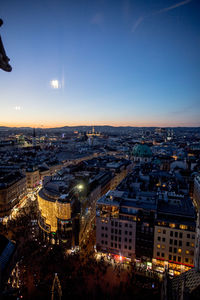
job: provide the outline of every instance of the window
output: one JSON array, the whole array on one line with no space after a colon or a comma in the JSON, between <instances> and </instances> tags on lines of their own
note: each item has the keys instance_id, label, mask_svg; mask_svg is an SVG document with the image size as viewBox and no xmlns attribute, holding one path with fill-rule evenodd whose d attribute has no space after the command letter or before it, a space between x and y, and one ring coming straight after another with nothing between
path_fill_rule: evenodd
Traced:
<instances>
[{"instance_id":1,"label":"window","mask_svg":"<svg viewBox=\"0 0 200 300\"><path fill-rule=\"evenodd\" d=\"M160 252L157 252L157 256L160 256Z\"/></svg>"},{"instance_id":2,"label":"window","mask_svg":"<svg viewBox=\"0 0 200 300\"><path fill-rule=\"evenodd\" d=\"M165 249L165 245L162 245L162 249Z\"/></svg>"},{"instance_id":3,"label":"window","mask_svg":"<svg viewBox=\"0 0 200 300\"><path fill-rule=\"evenodd\" d=\"M127 245L125 245L124 248L127 249Z\"/></svg>"},{"instance_id":4,"label":"window","mask_svg":"<svg viewBox=\"0 0 200 300\"><path fill-rule=\"evenodd\" d=\"M164 253L161 253L161 255L164 259Z\"/></svg>"},{"instance_id":5,"label":"window","mask_svg":"<svg viewBox=\"0 0 200 300\"><path fill-rule=\"evenodd\" d=\"M129 246L129 250L133 249L131 248L133 247Z\"/></svg>"},{"instance_id":6,"label":"window","mask_svg":"<svg viewBox=\"0 0 200 300\"><path fill-rule=\"evenodd\" d=\"M182 238L183 236L183 234L181 233L179 233L179 238Z\"/></svg>"},{"instance_id":7,"label":"window","mask_svg":"<svg viewBox=\"0 0 200 300\"><path fill-rule=\"evenodd\" d=\"M166 230L163 230L163 234L166 234Z\"/></svg>"},{"instance_id":8,"label":"window","mask_svg":"<svg viewBox=\"0 0 200 300\"><path fill-rule=\"evenodd\" d=\"M111 226L115 225L114 224L113 220L112 222L111 220Z\"/></svg>"},{"instance_id":9,"label":"window","mask_svg":"<svg viewBox=\"0 0 200 300\"><path fill-rule=\"evenodd\" d=\"M174 248L174 253L177 253L177 248Z\"/></svg>"},{"instance_id":10,"label":"window","mask_svg":"<svg viewBox=\"0 0 200 300\"><path fill-rule=\"evenodd\" d=\"M101 229L104 230L104 226L102 226Z\"/></svg>"},{"instance_id":11,"label":"window","mask_svg":"<svg viewBox=\"0 0 200 300\"><path fill-rule=\"evenodd\" d=\"M176 256L173 256L173 260L176 261Z\"/></svg>"},{"instance_id":12,"label":"window","mask_svg":"<svg viewBox=\"0 0 200 300\"><path fill-rule=\"evenodd\" d=\"M113 240L113 235L111 235L111 240Z\"/></svg>"},{"instance_id":13,"label":"window","mask_svg":"<svg viewBox=\"0 0 200 300\"><path fill-rule=\"evenodd\" d=\"M104 244L104 240L102 240L101 243Z\"/></svg>"},{"instance_id":14,"label":"window","mask_svg":"<svg viewBox=\"0 0 200 300\"><path fill-rule=\"evenodd\" d=\"M186 242L186 246L189 246L191 244L188 242Z\"/></svg>"},{"instance_id":15,"label":"window","mask_svg":"<svg viewBox=\"0 0 200 300\"><path fill-rule=\"evenodd\" d=\"M157 238L159 242L161 239L161 237L159 235L158 238Z\"/></svg>"},{"instance_id":16,"label":"window","mask_svg":"<svg viewBox=\"0 0 200 300\"><path fill-rule=\"evenodd\" d=\"M125 227L128 227L128 225L129 224L125 223Z\"/></svg>"},{"instance_id":17,"label":"window","mask_svg":"<svg viewBox=\"0 0 200 300\"><path fill-rule=\"evenodd\" d=\"M185 250L187 251L184 253L189 254L189 250Z\"/></svg>"},{"instance_id":18,"label":"window","mask_svg":"<svg viewBox=\"0 0 200 300\"><path fill-rule=\"evenodd\" d=\"M106 233L105 235L106 239L108 236Z\"/></svg>"},{"instance_id":19,"label":"window","mask_svg":"<svg viewBox=\"0 0 200 300\"><path fill-rule=\"evenodd\" d=\"M131 230L129 233L130 237L132 234Z\"/></svg>"},{"instance_id":20,"label":"window","mask_svg":"<svg viewBox=\"0 0 200 300\"><path fill-rule=\"evenodd\" d=\"M118 225L118 222L115 222L115 227L119 226Z\"/></svg>"},{"instance_id":21,"label":"window","mask_svg":"<svg viewBox=\"0 0 200 300\"><path fill-rule=\"evenodd\" d=\"M112 227L111 232L112 233L114 233L114 229Z\"/></svg>"},{"instance_id":22,"label":"window","mask_svg":"<svg viewBox=\"0 0 200 300\"><path fill-rule=\"evenodd\" d=\"M182 246L182 241L179 240L179 246Z\"/></svg>"},{"instance_id":23,"label":"window","mask_svg":"<svg viewBox=\"0 0 200 300\"><path fill-rule=\"evenodd\" d=\"M173 240L171 238L170 240L170 244L173 244Z\"/></svg>"},{"instance_id":24,"label":"window","mask_svg":"<svg viewBox=\"0 0 200 300\"><path fill-rule=\"evenodd\" d=\"M170 236L173 237L173 231L170 231Z\"/></svg>"},{"instance_id":25,"label":"window","mask_svg":"<svg viewBox=\"0 0 200 300\"><path fill-rule=\"evenodd\" d=\"M132 239L129 239L129 243L132 243Z\"/></svg>"},{"instance_id":26,"label":"window","mask_svg":"<svg viewBox=\"0 0 200 300\"><path fill-rule=\"evenodd\" d=\"M174 245L177 245L177 240L174 240Z\"/></svg>"},{"instance_id":27,"label":"window","mask_svg":"<svg viewBox=\"0 0 200 300\"><path fill-rule=\"evenodd\" d=\"M185 263L188 263L188 258L185 258Z\"/></svg>"},{"instance_id":28,"label":"window","mask_svg":"<svg viewBox=\"0 0 200 300\"><path fill-rule=\"evenodd\" d=\"M105 227L106 232L108 229L108 227Z\"/></svg>"},{"instance_id":29,"label":"window","mask_svg":"<svg viewBox=\"0 0 200 300\"><path fill-rule=\"evenodd\" d=\"M128 232L126 230L125 232L126 236Z\"/></svg>"},{"instance_id":30,"label":"window","mask_svg":"<svg viewBox=\"0 0 200 300\"><path fill-rule=\"evenodd\" d=\"M104 237L104 233L103 234L102 232L101 237Z\"/></svg>"},{"instance_id":31,"label":"window","mask_svg":"<svg viewBox=\"0 0 200 300\"><path fill-rule=\"evenodd\" d=\"M111 242L111 247L113 247L113 242Z\"/></svg>"},{"instance_id":32,"label":"window","mask_svg":"<svg viewBox=\"0 0 200 300\"><path fill-rule=\"evenodd\" d=\"M115 241L117 241L117 236L115 236Z\"/></svg>"},{"instance_id":33,"label":"window","mask_svg":"<svg viewBox=\"0 0 200 300\"><path fill-rule=\"evenodd\" d=\"M117 243L115 243L115 248L117 248Z\"/></svg>"},{"instance_id":34,"label":"window","mask_svg":"<svg viewBox=\"0 0 200 300\"><path fill-rule=\"evenodd\" d=\"M121 229L119 229L119 234L121 234Z\"/></svg>"},{"instance_id":35,"label":"window","mask_svg":"<svg viewBox=\"0 0 200 300\"><path fill-rule=\"evenodd\" d=\"M178 237L178 232L175 232L175 237Z\"/></svg>"},{"instance_id":36,"label":"window","mask_svg":"<svg viewBox=\"0 0 200 300\"><path fill-rule=\"evenodd\" d=\"M195 239L195 235L192 235L192 239Z\"/></svg>"},{"instance_id":37,"label":"window","mask_svg":"<svg viewBox=\"0 0 200 300\"><path fill-rule=\"evenodd\" d=\"M182 249L180 247L178 250L178 253L182 253Z\"/></svg>"},{"instance_id":38,"label":"window","mask_svg":"<svg viewBox=\"0 0 200 300\"><path fill-rule=\"evenodd\" d=\"M174 223L170 223L169 226L169 227L174 228L175 228L176 225Z\"/></svg>"},{"instance_id":39,"label":"window","mask_svg":"<svg viewBox=\"0 0 200 300\"><path fill-rule=\"evenodd\" d=\"M180 225L179 227L180 229L184 229L184 230L188 229L188 226L186 225Z\"/></svg>"},{"instance_id":40,"label":"window","mask_svg":"<svg viewBox=\"0 0 200 300\"><path fill-rule=\"evenodd\" d=\"M105 241L106 246L107 245L107 241Z\"/></svg>"},{"instance_id":41,"label":"window","mask_svg":"<svg viewBox=\"0 0 200 300\"><path fill-rule=\"evenodd\" d=\"M118 232L117 228L116 230L115 228L115 234L119 233Z\"/></svg>"},{"instance_id":42,"label":"window","mask_svg":"<svg viewBox=\"0 0 200 300\"><path fill-rule=\"evenodd\" d=\"M190 234L187 234L187 238L190 238Z\"/></svg>"},{"instance_id":43,"label":"window","mask_svg":"<svg viewBox=\"0 0 200 300\"><path fill-rule=\"evenodd\" d=\"M182 257L178 256L178 262L181 262L181 258Z\"/></svg>"},{"instance_id":44,"label":"window","mask_svg":"<svg viewBox=\"0 0 200 300\"><path fill-rule=\"evenodd\" d=\"M157 248L161 249L160 248L160 244L157 244Z\"/></svg>"},{"instance_id":45,"label":"window","mask_svg":"<svg viewBox=\"0 0 200 300\"><path fill-rule=\"evenodd\" d=\"M119 242L121 242L121 237L118 238Z\"/></svg>"},{"instance_id":46,"label":"window","mask_svg":"<svg viewBox=\"0 0 200 300\"><path fill-rule=\"evenodd\" d=\"M121 222L119 222L119 226L121 229L122 225Z\"/></svg>"},{"instance_id":47,"label":"window","mask_svg":"<svg viewBox=\"0 0 200 300\"><path fill-rule=\"evenodd\" d=\"M127 238L125 237L124 241L127 242Z\"/></svg>"},{"instance_id":48,"label":"window","mask_svg":"<svg viewBox=\"0 0 200 300\"><path fill-rule=\"evenodd\" d=\"M162 242L165 242L165 238L162 238Z\"/></svg>"},{"instance_id":49,"label":"window","mask_svg":"<svg viewBox=\"0 0 200 300\"><path fill-rule=\"evenodd\" d=\"M172 260L172 255L170 254L169 256L169 260Z\"/></svg>"},{"instance_id":50,"label":"window","mask_svg":"<svg viewBox=\"0 0 200 300\"><path fill-rule=\"evenodd\" d=\"M193 242L189 244L191 245L189 246L194 247L194 243Z\"/></svg>"},{"instance_id":51,"label":"window","mask_svg":"<svg viewBox=\"0 0 200 300\"><path fill-rule=\"evenodd\" d=\"M119 249L121 249L121 244L119 244Z\"/></svg>"},{"instance_id":52,"label":"window","mask_svg":"<svg viewBox=\"0 0 200 300\"><path fill-rule=\"evenodd\" d=\"M129 228L132 228L132 224L129 224Z\"/></svg>"},{"instance_id":53,"label":"window","mask_svg":"<svg viewBox=\"0 0 200 300\"><path fill-rule=\"evenodd\" d=\"M169 247L169 252L172 252L172 247Z\"/></svg>"},{"instance_id":54,"label":"window","mask_svg":"<svg viewBox=\"0 0 200 300\"><path fill-rule=\"evenodd\" d=\"M156 232L161 233L161 229L157 229L159 230Z\"/></svg>"}]
</instances>

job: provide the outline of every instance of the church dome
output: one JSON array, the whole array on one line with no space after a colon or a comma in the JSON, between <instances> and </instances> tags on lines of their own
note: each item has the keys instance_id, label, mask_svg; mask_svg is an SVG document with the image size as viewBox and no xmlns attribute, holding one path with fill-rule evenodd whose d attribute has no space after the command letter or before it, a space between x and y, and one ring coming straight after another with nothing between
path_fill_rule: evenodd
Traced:
<instances>
[{"instance_id":1,"label":"church dome","mask_svg":"<svg viewBox=\"0 0 200 300\"><path fill-rule=\"evenodd\" d=\"M138 157L152 157L152 153L150 148L148 148L150 147L144 144L137 144L133 147L132 152L133 156Z\"/></svg>"}]
</instances>

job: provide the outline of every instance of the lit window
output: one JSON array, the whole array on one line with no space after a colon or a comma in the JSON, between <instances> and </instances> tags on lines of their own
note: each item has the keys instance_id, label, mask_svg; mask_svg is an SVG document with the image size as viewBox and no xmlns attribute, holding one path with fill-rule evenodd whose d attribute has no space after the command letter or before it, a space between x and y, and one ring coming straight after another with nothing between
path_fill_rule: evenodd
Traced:
<instances>
[{"instance_id":1,"label":"lit window","mask_svg":"<svg viewBox=\"0 0 200 300\"><path fill-rule=\"evenodd\" d=\"M194 247L194 243L191 243L191 247Z\"/></svg>"},{"instance_id":2,"label":"lit window","mask_svg":"<svg viewBox=\"0 0 200 300\"><path fill-rule=\"evenodd\" d=\"M188 226L186 225L182 225L182 223L179 227L180 229L184 229L184 230L188 229Z\"/></svg>"},{"instance_id":3,"label":"lit window","mask_svg":"<svg viewBox=\"0 0 200 300\"><path fill-rule=\"evenodd\" d=\"M186 254L189 254L189 250L186 250Z\"/></svg>"},{"instance_id":4,"label":"lit window","mask_svg":"<svg viewBox=\"0 0 200 300\"><path fill-rule=\"evenodd\" d=\"M183 250L179 248L178 251L178 253L181 253L182 251Z\"/></svg>"},{"instance_id":5,"label":"lit window","mask_svg":"<svg viewBox=\"0 0 200 300\"><path fill-rule=\"evenodd\" d=\"M162 245L162 249L165 249L165 245Z\"/></svg>"},{"instance_id":6,"label":"lit window","mask_svg":"<svg viewBox=\"0 0 200 300\"><path fill-rule=\"evenodd\" d=\"M161 233L161 229L158 229L158 233Z\"/></svg>"},{"instance_id":7,"label":"lit window","mask_svg":"<svg viewBox=\"0 0 200 300\"><path fill-rule=\"evenodd\" d=\"M176 225L174 223L170 223L169 226L169 227L174 228L175 228Z\"/></svg>"},{"instance_id":8,"label":"lit window","mask_svg":"<svg viewBox=\"0 0 200 300\"><path fill-rule=\"evenodd\" d=\"M157 247L158 248L160 249L160 244L158 244Z\"/></svg>"}]
</instances>

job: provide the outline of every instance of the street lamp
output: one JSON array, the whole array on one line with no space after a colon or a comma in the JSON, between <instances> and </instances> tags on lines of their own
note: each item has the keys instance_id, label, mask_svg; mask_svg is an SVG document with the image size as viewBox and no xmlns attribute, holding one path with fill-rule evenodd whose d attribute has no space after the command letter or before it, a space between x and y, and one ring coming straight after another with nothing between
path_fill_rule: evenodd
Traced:
<instances>
[{"instance_id":1,"label":"street lamp","mask_svg":"<svg viewBox=\"0 0 200 300\"><path fill-rule=\"evenodd\" d=\"M83 184L79 184L75 186L68 192L67 196L68 194L69 196L71 192L72 194L72 192L77 190L77 191L81 192L84 188L84 185Z\"/></svg>"}]
</instances>

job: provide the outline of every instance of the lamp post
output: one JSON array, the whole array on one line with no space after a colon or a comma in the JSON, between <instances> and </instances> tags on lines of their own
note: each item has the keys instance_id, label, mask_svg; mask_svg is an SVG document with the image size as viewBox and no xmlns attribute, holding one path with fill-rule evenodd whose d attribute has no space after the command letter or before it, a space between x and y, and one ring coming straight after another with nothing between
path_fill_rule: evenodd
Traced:
<instances>
[{"instance_id":1,"label":"lamp post","mask_svg":"<svg viewBox=\"0 0 200 300\"><path fill-rule=\"evenodd\" d=\"M74 206L74 210L76 217L75 215L74 222L74 226L73 233L74 231L73 244L74 246L79 245L79 241L80 227L80 216L82 213L82 208L81 201L79 199L79 193L84 189L84 185L83 184L79 184L75 186L68 192L67 196L71 197L70 196L71 193L77 192L77 200L75 200L73 206Z\"/></svg>"},{"instance_id":2,"label":"lamp post","mask_svg":"<svg viewBox=\"0 0 200 300\"><path fill-rule=\"evenodd\" d=\"M68 195L69 197L70 193L73 193L71 192L78 190L76 191L81 192L84 188L83 184L78 184L78 185L73 187L68 193L67 195Z\"/></svg>"}]
</instances>

